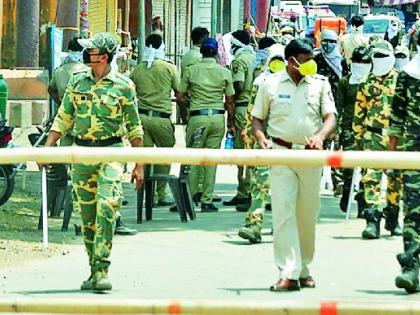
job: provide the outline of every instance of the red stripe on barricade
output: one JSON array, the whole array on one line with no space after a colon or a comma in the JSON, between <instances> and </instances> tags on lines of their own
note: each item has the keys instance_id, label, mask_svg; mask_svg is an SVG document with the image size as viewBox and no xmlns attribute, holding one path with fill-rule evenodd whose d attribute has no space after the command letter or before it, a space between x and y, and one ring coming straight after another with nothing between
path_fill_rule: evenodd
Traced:
<instances>
[{"instance_id":1,"label":"red stripe on barricade","mask_svg":"<svg viewBox=\"0 0 420 315\"><path fill-rule=\"evenodd\" d=\"M333 168L338 168L342 167L342 163L343 159L342 153L339 151L337 151L330 154L327 159L328 166L335 167Z\"/></svg>"},{"instance_id":2,"label":"red stripe on barricade","mask_svg":"<svg viewBox=\"0 0 420 315\"><path fill-rule=\"evenodd\" d=\"M321 302L320 309L320 315L338 315L337 304L334 302Z\"/></svg>"},{"instance_id":3,"label":"red stripe on barricade","mask_svg":"<svg viewBox=\"0 0 420 315\"><path fill-rule=\"evenodd\" d=\"M175 301L176 302L171 302L168 306L168 314L181 314L181 307L180 303Z\"/></svg>"}]
</instances>

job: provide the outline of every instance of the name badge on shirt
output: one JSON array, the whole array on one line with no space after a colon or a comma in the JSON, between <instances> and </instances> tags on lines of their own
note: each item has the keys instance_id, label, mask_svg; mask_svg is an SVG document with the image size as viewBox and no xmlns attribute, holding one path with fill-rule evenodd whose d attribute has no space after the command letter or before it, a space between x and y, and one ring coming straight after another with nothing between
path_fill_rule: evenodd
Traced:
<instances>
[{"instance_id":1,"label":"name badge on shirt","mask_svg":"<svg viewBox=\"0 0 420 315\"><path fill-rule=\"evenodd\" d=\"M279 94L278 97L280 100L290 100L291 98L291 96L289 95L283 94Z\"/></svg>"}]
</instances>

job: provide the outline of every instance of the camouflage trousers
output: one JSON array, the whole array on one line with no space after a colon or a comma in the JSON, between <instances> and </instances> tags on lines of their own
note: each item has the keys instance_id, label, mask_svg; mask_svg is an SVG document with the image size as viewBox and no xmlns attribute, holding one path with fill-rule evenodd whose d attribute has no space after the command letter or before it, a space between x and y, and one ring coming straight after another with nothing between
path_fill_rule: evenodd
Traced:
<instances>
[{"instance_id":1,"label":"camouflage trousers","mask_svg":"<svg viewBox=\"0 0 420 315\"><path fill-rule=\"evenodd\" d=\"M373 169L367 169L361 181L364 185L364 195L367 208L380 209L382 205L381 190L381 182L383 170ZM399 209L399 204L402 194L402 183L401 172L391 170L386 172L388 180L386 198L387 206L384 210L385 216L390 215L398 215ZM388 147L389 141L388 137L372 133L371 134L370 140L364 139L363 148L366 150L385 151Z\"/></svg>"},{"instance_id":2,"label":"camouflage trousers","mask_svg":"<svg viewBox=\"0 0 420 315\"><path fill-rule=\"evenodd\" d=\"M404 190L403 205L404 217L403 236L404 244L408 245L410 243L420 243L420 170L411 170L409 171L404 171L403 176Z\"/></svg>"},{"instance_id":3,"label":"camouflage trousers","mask_svg":"<svg viewBox=\"0 0 420 315\"><path fill-rule=\"evenodd\" d=\"M364 194L367 208L379 209L382 205L381 190L381 182L383 171L376 169L366 169L366 173L363 177L362 181L364 185ZM390 215L398 215L399 209L399 204L400 198L402 194L402 180L400 175L398 171L387 172L387 191L386 195L387 207L383 209L385 216Z\"/></svg>"},{"instance_id":4,"label":"camouflage trousers","mask_svg":"<svg viewBox=\"0 0 420 315\"><path fill-rule=\"evenodd\" d=\"M107 272L110 263L109 258L111 251L115 225L115 214L120 209L122 196L122 191L121 180L123 173L124 167L123 163L117 162L110 163L88 164L74 164L72 168L73 200L76 209L80 209L82 220L82 233L92 273L99 271Z\"/></svg>"}]
</instances>

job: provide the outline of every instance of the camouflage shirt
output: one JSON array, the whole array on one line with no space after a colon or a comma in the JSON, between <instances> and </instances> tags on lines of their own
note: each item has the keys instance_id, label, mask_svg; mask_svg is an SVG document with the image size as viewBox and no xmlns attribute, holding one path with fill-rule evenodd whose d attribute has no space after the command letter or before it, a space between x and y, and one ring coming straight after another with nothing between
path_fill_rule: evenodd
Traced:
<instances>
[{"instance_id":1,"label":"camouflage shirt","mask_svg":"<svg viewBox=\"0 0 420 315\"><path fill-rule=\"evenodd\" d=\"M85 140L103 140L112 137L121 137L126 134L131 142L134 138L143 138L143 133L137 110L137 105L135 87L132 81L126 77L118 73L111 71L102 80L97 81L90 68L86 71L78 73L71 77L60 108L51 129L64 135L71 129L76 137Z\"/></svg>"},{"instance_id":2,"label":"camouflage shirt","mask_svg":"<svg viewBox=\"0 0 420 315\"><path fill-rule=\"evenodd\" d=\"M355 133L355 140L359 148L363 148L363 142L373 140L381 144L381 149L386 149L388 142L385 132L389 125L389 120L392 101L395 91L396 81L398 74L397 70L392 69L386 76L376 76L370 73L365 82L360 82L356 98L353 123L353 129Z\"/></svg>"},{"instance_id":3,"label":"camouflage shirt","mask_svg":"<svg viewBox=\"0 0 420 315\"><path fill-rule=\"evenodd\" d=\"M394 99L392 103L390 121L389 135L403 138L404 148L408 151L420 151L420 80L410 76L405 72L401 72L397 81Z\"/></svg>"}]
</instances>

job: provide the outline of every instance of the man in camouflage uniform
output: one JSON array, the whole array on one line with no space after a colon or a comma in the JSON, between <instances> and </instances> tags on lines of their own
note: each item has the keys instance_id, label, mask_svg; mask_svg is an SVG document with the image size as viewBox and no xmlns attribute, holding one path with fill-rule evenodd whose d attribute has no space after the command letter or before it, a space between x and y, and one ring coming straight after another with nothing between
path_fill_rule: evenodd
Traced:
<instances>
[{"instance_id":1,"label":"man in camouflage uniform","mask_svg":"<svg viewBox=\"0 0 420 315\"><path fill-rule=\"evenodd\" d=\"M322 75L328 78L335 103L337 103L337 88L339 80L347 73L347 65L339 50L337 32L330 30L324 30L321 35L321 49L316 54L314 59L317 64L318 70L318 74ZM342 194L343 187L342 170L338 168L332 168L331 172L334 191L334 195L338 196ZM333 140L328 138L324 143L324 149L329 151ZM334 143L334 149L339 150L339 144L336 136ZM336 119L340 119L339 115Z\"/></svg>"},{"instance_id":2,"label":"man in camouflage uniform","mask_svg":"<svg viewBox=\"0 0 420 315\"><path fill-rule=\"evenodd\" d=\"M251 168L250 175L251 204L248 210L245 221L245 226L239 229L238 233L241 238L248 239L252 244L261 242L261 231L263 220L265 207L269 200L269 184L268 182L269 166L256 166ZM262 149L252 132L252 117L251 113L254 106L254 101L259 88L271 75L280 71L285 68L284 55L284 47L277 44L270 47L268 53L268 62L265 67L263 72L254 80L254 84L252 100L248 107L247 120L246 125L242 132L242 136L244 140L245 149ZM243 205L237 205L238 208Z\"/></svg>"},{"instance_id":3,"label":"man in camouflage uniform","mask_svg":"<svg viewBox=\"0 0 420 315\"><path fill-rule=\"evenodd\" d=\"M372 66L370 52L369 48L362 46L358 46L353 52L350 65L351 74L343 76L338 82L336 98L336 106L339 118L338 122L339 138L339 146L344 150L355 150L355 145L354 134L352 127L356 97L359 83L366 78L370 71ZM346 212L349 199L350 192L352 188L351 185L353 174L353 169L343 169L342 173L343 179L343 193L340 202L340 207L343 212ZM359 191L356 197L358 204L358 219L363 217L364 201L363 184L360 183Z\"/></svg>"},{"instance_id":4,"label":"man in camouflage uniform","mask_svg":"<svg viewBox=\"0 0 420 315\"><path fill-rule=\"evenodd\" d=\"M373 65L372 72L364 82L360 83L356 98L353 126L355 134L356 148L366 150L382 151L387 149L389 144L389 138L386 133L389 123L390 108L393 100L398 73L393 67L395 61L392 45L383 40L378 42L373 46L372 53L372 61ZM381 194L381 180L383 171L376 169L367 169L362 181L364 185L364 197L366 205L364 216L368 224L362 234L363 239L375 239L380 237L380 221L382 217L382 212L380 209L382 205ZM391 235L401 235L402 233L398 223L399 203L402 186L401 179L397 171L387 171L388 182L387 191L387 205L383 211L386 221L385 228L391 232Z\"/></svg>"},{"instance_id":5,"label":"man in camouflage uniform","mask_svg":"<svg viewBox=\"0 0 420 315\"><path fill-rule=\"evenodd\" d=\"M251 100L253 82L253 76L256 60L256 55L254 50L250 44L250 35L245 31L237 31L232 33L231 43L232 45L232 51L234 54L234 59L231 65L235 92L235 124L236 130L240 131L244 129L246 121L248 103L249 104ZM233 199L223 202L224 205L233 206L237 206L241 204L245 204L249 205L251 201L249 182L249 169L242 166L238 166L238 185L237 192ZM234 149L244 149L244 144L240 132L237 132L234 140Z\"/></svg>"},{"instance_id":6,"label":"man in camouflage uniform","mask_svg":"<svg viewBox=\"0 0 420 315\"><path fill-rule=\"evenodd\" d=\"M397 81L395 95L392 103L389 134L390 138L390 150L396 150L399 139L403 139L405 151L420 152L420 48L418 44L417 49L418 53L400 74ZM419 269L420 263L419 259L420 249L420 170L408 170L403 172L404 194L403 202L404 216L403 236L404 248L404 253L398 255L397 258L402 267L401 274L396 277L395 282L397 287L403 288L409 293L420 292L419 279ZM420 33L416 36L420 43Z\"/></svg>"},{"instance_id":7,"label":"man in camouflage uniform","mask_svg":"<svg viewBox=\"0 0 420 315\"><path fill-rule=\"evenodd\" d=\"M165 58L165 46L163 43L162 37L156 34L152 34L146 40L141 63L134 69L130 76L135 84L137 95L139 99L139 111L144 131L144 147L173 147L175 143L174 126L171 121L172 105L172 99L171 94L173 90L176 94L180 80L176 66ZM159 181L157 184L157 194L156 199L157 206L167 206L172 204L166 200L166 181ZM170 172L170 165L154 165L154 173L168 175Z\"/></svg>"},{"instance_id":8,"label":"man in camouflage uniform","mask_svg":"<svg viewBox=\"0 0 420 315\"><path fill-rule=\"evenodd\" d=\"M76 145L87 147L103 147L108 146L119 147L123 146L122 138L125 134L133 147L141 147L143 133L137 111L134 85L131 80L122 75L111 70L110 65L117 46L117 40L109 33L99 33L92 38L78 40L85 49L83 56L84 61L91 69L78 73L71 78L58 113L46 142L46 146L52 146L72 128ZM110 263L109 258L111 251L115 220L115 213L120 209L122 192L121 180L125 165L119 161L110 163L76 164L72 166L72 177L74 197L74 202L81 211L82 221L82 231L91 270L91 275L81 286L81 290L111 290L112 286L107 276ZM143 165L137 162L132 175L136 182L136 190L140 189L143 179Z\"/></svg>"}]
</instances>

